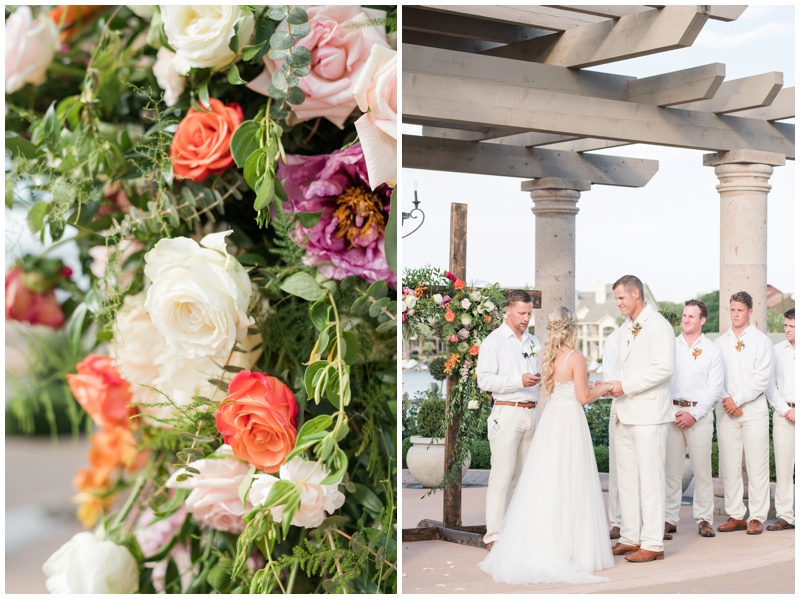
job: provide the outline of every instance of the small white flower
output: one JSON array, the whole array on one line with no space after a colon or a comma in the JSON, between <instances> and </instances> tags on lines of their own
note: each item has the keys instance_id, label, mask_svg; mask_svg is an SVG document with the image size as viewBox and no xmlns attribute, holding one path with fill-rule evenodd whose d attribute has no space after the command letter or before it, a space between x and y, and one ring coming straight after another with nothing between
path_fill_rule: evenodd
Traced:
<instances>
[{"instance_id":1,"label":"small white flower","mask_svg":"<svg viewBox=\"0 0 800 599\"><path fill-rule=\"evenodd\" d=\"M542 349L540 345L536 345L532 344L530 352L533 356L538 356Z\"/></svg>"},{"instance_id":2,"label":"small white flower","mask_svg":"<svg viewBox=\"0 0 800 599\"><path fill-rule=\"evenodd\" d=\"M472 410L476 410L479 409L479 404L478 400L473 399L468 402L468 409ZM452 562L447 562L450 563Z\"/></svg>"},{"instance_id":3,"label":"small white flower","mask_svg":"<svg viewBox=\"0 0 800 599\"><path fill-rule=\"evenodd\" d=\"M469 296L472 301L475 302L479 302L482 298L482 297L479 291L473 291Z\"/></svg>"},{"instance_id":4,"label":"small white flower","mask_svg":"<svg viewBox=\"0 0 800 599\"><path fill-rule=\"evenodd\" d=\"M461 322L464 327L468 327L471 325L472 321L471 317L465 315L461 317Z\"/></svg>"},{"instance_id":5,"label":"small white flower","mask_svg":"<svg viewBox=\"0 0 800 599\"><path fill-rule=\"evenodd\" d=\"M438 306L441 306L442 300L442 295L440 294L434 294L432 297L433 302Z\"/></svg>"},{"instance_id":6,"label":"small white flower","mask_svg":"<svg viewBox=\"0 0 800 599\"><path fill-rule=\"evenodd\" d=\"M413 295L408 295L404 297L402 301L404 308L409 309L413 309L417 302L417 297Z\"/></svg>"},{"instance_id":7,"label":"small white flower","mask_svg":"<svg viewBox=\"0 0 800 599\"><path fill-rule=\"evenodd\" d=\"M469 299L465 298L464 298L461 303L462 308L466 310L467 308L468 310L471 305L471 303Z\"/></svg>"}]
</instances>

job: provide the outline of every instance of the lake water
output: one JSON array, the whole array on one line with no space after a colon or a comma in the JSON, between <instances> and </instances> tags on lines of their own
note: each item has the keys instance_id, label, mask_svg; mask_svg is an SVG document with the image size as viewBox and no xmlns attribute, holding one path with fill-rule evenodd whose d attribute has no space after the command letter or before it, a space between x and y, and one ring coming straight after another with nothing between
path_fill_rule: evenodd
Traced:
<instances>
[{"instance_id":1,"label":"lake water","mask_svg":"<svg viewBox=\"0 0 800 599\"><path fill-rule=\"evenodd\" d=\"M439 384L441 388L447 387L445 383L440 383L435 380L428 371L420 371L404 370L401 377L402 383L402 393L408 393L410 399L414 397L415 393L422 391L427 391L429 384L434 383Z\"/></svg>"}]
</instances>

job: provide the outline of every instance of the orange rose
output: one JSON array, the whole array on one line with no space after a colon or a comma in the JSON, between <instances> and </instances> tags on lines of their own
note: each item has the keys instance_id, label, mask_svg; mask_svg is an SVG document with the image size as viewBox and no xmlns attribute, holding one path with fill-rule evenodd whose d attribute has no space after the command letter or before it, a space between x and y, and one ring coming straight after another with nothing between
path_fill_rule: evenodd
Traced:
<instances>
[{"instance_id":1,"label":"orange rose","mask_svg":"<svg viewBox=\"0 0 800 599\"><path fill-rule=\"evenodd\" d=\"M448 309L446 313L445 314L445 320L450 323L451 323L455 320L455 316L456 316L454 312Z\"/></svg>"},{"instance_id":2,"label":"orange rose","mask_svg":"<svg viewBox=\"0 0 800 599\"><path fill-rule=\"evenodd\" d=\"M489 315L485 315L485 319L487 323L490 323L491 321L491 316Z\"/></svg>"},{"instance_id":3,"label":"orange rose","mask_svg":"<svg viewBox=\"0 0 800 599\"><path fill-rule=\"evenodd\" d=\"M87 411L98 426L119 426L128 427L128 418L136 413L136 408L128 407L132 399L128 384L119 374L110 357L91 354L77 365L78 374L67 374L68 383L73 394L82 407Z\"/></svg>"},{"instance_id":4,"label":"orange rose","mask_svg":"<svg viewBox=\"0 0 800 599\"><path fill-rule=\"evenodd\" d=\"M79 471L75 476L73 482L74 486L83 491L105 489L111 484L113 476L118 468L123 467L130 471L139 470L147 460L147 454L138 452L133 435L128 429L117 426L102 431L93 435L89 456L90 467Z\"/></svg>"},{"instance_id":5,"label":"orange rose","mask_svg":"<svg viewBox=\"0 0 800 599\"><path fill-rule=\"evenodd\" d=\"M454 284L455 289L459 290L464 288L465 284L465 282L461 280L456 280Z\"/></svg>"},{"instance_id":6,"label":"orange rose","mask_svg":"<svg viewBox=\"0 0 800 599\"><path fill-rule=\"evenodd\" d=\"M62 25L62 17L63 19L63 25L60 35L60 41L63 43L72 36L90 25L98 18L100 13L110 7L110 5L61 5L51 9L48 13L48 17L58 25Z\"/></svg>"},{"instance_id":7,"label":"orange rose","mask_svg":"<svg viewBox=\"0 0 800 599\"><path fill-rule=\"evenodd\" d=\"M295 446L299 406L290 389L276 378L259 373L242 370L232 379L229 388L229 394L219 407L216 416L217 429L222 433L225 443L230 445L235 456L250 463L260 470L269 473L278 472L287 455Z\"/></svg>"},{"instance_id":8,"label":"orange rose","mask_svg":"<svg viewBox=\"0 0 800 599\"><path fill-rule=\"evenodd\" d=\"M219 174L232 165L234 161L230 149L230 142L235 129L243 122L243 112L239 104L233 103L226 106L218 99L210 98L211 112L201 112L191 107L186 116L177 127L170 152L173 162L173 172L183 178L201 182L210 174Z\"/></svg>"},{"instance_id":9,"label":"orange rose","mask_svg":"<svg viewBox=\"0 0 800 599\"><path fill-rule=\"evenodd\" d=\"M477 356L479 352L479 346L477 345L472 345L469 350L469 354L473 356Z\"/></svg>"}]
</instances>

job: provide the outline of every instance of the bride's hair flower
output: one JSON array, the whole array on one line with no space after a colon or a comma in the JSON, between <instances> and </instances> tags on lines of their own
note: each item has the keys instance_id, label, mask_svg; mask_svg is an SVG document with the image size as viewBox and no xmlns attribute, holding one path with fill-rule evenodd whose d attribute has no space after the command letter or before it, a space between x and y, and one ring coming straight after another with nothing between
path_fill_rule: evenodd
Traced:
<instances>
[{"instance_id":1,"label":"bride's hair flower","mask_svg":"<svg viewBox=\"0 0 800 599\"><path fill-rule=\"evenodd\" d=\"M293 448L296 440L299 409L296 399L289 388L277 378L245 370L238 373L230 383L229 394L221 404L216 415L216 425L236 457L248 461L260 470L270 473L278 472L286 456Z\"/></svg>"},{"instance_id":2,"label":"bride's hair flower","mask_svg":"<svg viewBox=\"0 0 800 599\"><path fill-rule=\"evenodd\" d=\"M170 150L175 175L202 183L209 174L220 174L234 163L230 148L231 139L236 129L243 121L243 113L241 107L235 103L225 105L217 99L209 98L211 110L207 112L201 112L191 108L178 126Z\"/></svg>"},{"instance_id":3,"label":"bride's hair flower","mask_svg":"<svg viewBox=\"0 0 800 599\"><path fill-rule=\"evenodd\" d=\"M190 238L161 239L145 257L145 275L153 282L147 292L145 306L155 326L164 336L170 348L186 358L213 356L225 360L236 342L245 340L248 326L255 321L246 315L252 292L250 280L242 265L227 252L225 239L232 231L206 235L199 244Z\"/></svg>"},{"instance_id":4,"label":"bride's hair flower","mask_svg":"<svg viewBox=\"0 0 800 599\"><path fill-rule=\"evenodd\" d=\"M287 162L279 165L278 176L282 180L293 212L323 212L320 220L313 227L305 228L298 224L294 237L298 243L308 238L304 262L309 265L315 265L323 276L338 280L356 274L369 282L384 281L394 289L396 285L396 276L388 266L384 246L384 235L389 216L391 189L384 185L370 191L361 144L357 143L349 148L326 155L311 156L287 155Z\"/></svg>"},{"instance_id":5,"label":"bride's hair flower","mask_svg":"<svg viewBox=\"0 0 800 599\"><path fill-rule=\"evenodd\" d=\"M132 400L128 382L121 377L110 357L91 354L77 365L77 374L67 374L67 380L70 388L76 399L99 427L119 426L128 427L128 418L136 413L136 409L127 407Z\"/></svg>"},{"instance_id":6,"label":"bride's hair flower","mask_svg":"<svg viewBox=\"0 0 800 599\"><path fill-rule=\"evenodd\" d=\"M330 484L320 484L329 474L324 466L312 461L306 461L299 457L295 457L280 467L280 479L296 483L302 483L301 498L300 505L292 518L291 525L300 527L311 528L319 526L324 520L326 513L330 514L344 504L345 497L338 489L340 481ZM268 474L259 474L254 477L248 498L255 505L264 505L272 487L279 479ZM275 521L282 522L284 506L276 506L270 510Z\"/></svg>"}]
</instances>

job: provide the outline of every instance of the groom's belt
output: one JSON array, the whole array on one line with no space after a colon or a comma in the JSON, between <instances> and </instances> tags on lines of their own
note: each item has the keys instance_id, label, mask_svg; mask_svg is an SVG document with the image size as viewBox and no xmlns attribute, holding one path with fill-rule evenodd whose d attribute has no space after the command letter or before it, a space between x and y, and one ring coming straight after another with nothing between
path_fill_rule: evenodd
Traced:
<instances>
[{"instance_id":1,"label":"groom's belt","mask_svg":"<svg viewBox=\"0 0 800 599\"><path fill-rule=\"evenodd\" d=\"M696 406L698 402L694 402L683 400L676 400L672 400L673 405L683 407L692 407Z\"/></svg>"},{"instance_id":2,"label":"groom's belt","mask_svg":"<svg viewBox=\"0 0 800 599\"><path fill-rule=\"evenodd\" d=\"M522 402L500 401L495 401L493 405L508 406L512 406L526 408L535 408L538 402L534 401Z\"/></svg>"},{"instance_id":3,"label":"groom's belt","mask_svg":"<svg viewBox=\"0 0 800 599\"><path fill-rule=\"evenodd\" d=\"M786 402L789 407L793 409L795 408L795 403L791 402Z\"/></svg>"}]
</instances>

